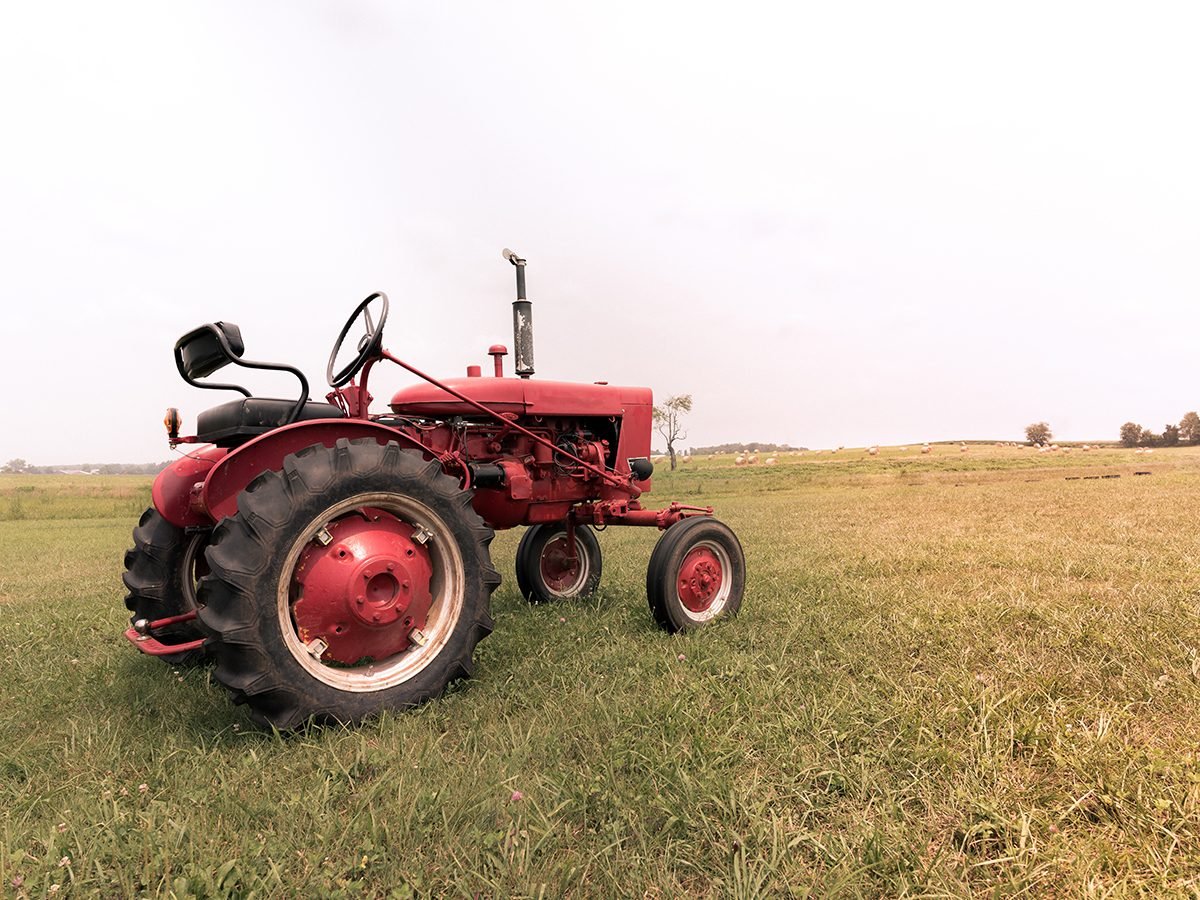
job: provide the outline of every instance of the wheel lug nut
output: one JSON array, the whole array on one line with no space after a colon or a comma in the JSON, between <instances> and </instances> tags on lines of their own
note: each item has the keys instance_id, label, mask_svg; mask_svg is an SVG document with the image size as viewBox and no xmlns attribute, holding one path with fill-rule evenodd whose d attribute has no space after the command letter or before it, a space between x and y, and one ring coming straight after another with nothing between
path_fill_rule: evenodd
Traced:
<instances>
[{"instance_id":1,"label":"wheel lug nut","mask_svg":"<svg viewBox=\"0 0 1200 900\"><path fill-rule=\"evenodd\" d=\"M387 566L387 570L390 572L395 570L395 564L393 563L388 563Z\"/></svg>"},{"instance_id":2,"label":"wheel lug nut","mask_svg":"<svg viewBox=\"0 0 1200 900\"><path fill-rule=\"evenodd\" d=\"M356 604L360 606L364 604L365 600L366 599L362 596L358 596L357 598L356 596Z\"/></svg>"}]
</instances>

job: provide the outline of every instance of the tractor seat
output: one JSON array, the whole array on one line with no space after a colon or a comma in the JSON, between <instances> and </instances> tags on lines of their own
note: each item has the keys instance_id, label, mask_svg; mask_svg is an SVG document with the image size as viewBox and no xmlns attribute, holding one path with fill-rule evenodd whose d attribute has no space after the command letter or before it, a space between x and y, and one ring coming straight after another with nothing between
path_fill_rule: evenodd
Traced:
<instances>
[{"instance_id":1,"label":"tractor seat","mask_svg":"<svg viewBox=\"0 0 1200 900\"><path fill-rule=\"evenodd\" d=\"M295 406L295 399L246 398L228 402L208 409L199 414L197 422L197 437L201 442L212 443L222 447L233 447L282 426ZM327 418L341 418L345 415L340 408L329 403L306 401L295 421L304 421Z\"/></svg>"}]
</instances>

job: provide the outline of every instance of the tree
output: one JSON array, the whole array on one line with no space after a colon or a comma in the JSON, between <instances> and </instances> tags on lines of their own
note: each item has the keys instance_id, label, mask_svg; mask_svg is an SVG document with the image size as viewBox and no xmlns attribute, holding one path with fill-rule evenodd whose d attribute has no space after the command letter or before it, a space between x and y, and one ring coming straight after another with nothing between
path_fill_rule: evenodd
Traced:
<instances>
[{"instance_id":1,"label":"tree","mask_svg":"<svg viewBox=\"0 0 1200 900\"><path fill-rule=\"evenodd\" d=\"M1052 437L1052 433L1050 428L1046 422L1038 422L1026 426L1025 431L1027 440L1033 445L1048 444Z\"/></svg>"},{"instance_id":2,"label":"tree","mask_svg":"<svg viewBox=\"0 0 1200 900\"><path fill-rule=\"evenodd\" d=\"M1180 427L1169 423L1164 426L1164 430L1162 434L1162 445L1167 447L1172 446L1177 446L1180 442Z\"/></svg>"},{"instance_id":3,"label":"tree","mask_svg":"<svg viewBox=\"0 0 1200 900\"><path fill-rule=\"evenodd\" d=\"M1144 446L1158 446L1161 442L1161 436L1156 434L1146 427L1141 433L1140 444Z\"/></svg>"},{"instance_id":4,"label":"tree","mask_svg":"<svg viewBox=\"0 0 1200 900\"><path fill-rule=\"evenodd\" d=\"M663 404L653 407L653 418L659 432L666 441L672 472L676 469L675 443L686 439L687 433L682 428L682 417L692 410L693 401L690 394L669 396Z\"/></svg>"},{"instance_id":5,"label":"tree","mask_svg":"<svg viewBox=\"0 0 1200 900\"><path fill-rule=\"evenodd\" d=\"M1120 440L1122 445L1126 447L1134 447L1142 440L1143 428L1139 424L1132 422L1127 422L1120 427Z\"/></svg>"},{"instance_id":6,"label":"tree","mask_svg":"<svg viewBox=\"0 0 1200 900\"><path fill-rule=\"evenodd\" d=\"M1200 441L1200 416L1194 411L1185 414L1179 424L1180 438L1185 441L1193 443Z\"/></svg>"},{"instance_id":7,"label":"tree","mask_svg":"<svg viewBox=\"0 0 1200 900\"><path fill-rule=\"evenodd\" d=\"M22 473L29 467L24 459L16 458L8 461L0 471L6 473Z\"/></svg>"}]
</instances>

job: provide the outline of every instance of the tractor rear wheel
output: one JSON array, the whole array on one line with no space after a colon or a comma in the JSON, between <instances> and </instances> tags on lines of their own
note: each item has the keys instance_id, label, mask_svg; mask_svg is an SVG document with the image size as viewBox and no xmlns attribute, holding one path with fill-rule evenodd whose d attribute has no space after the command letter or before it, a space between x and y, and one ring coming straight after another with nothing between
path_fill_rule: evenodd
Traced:
<instances>
[{"instance_id":1,"label":"tractor rear wheel","mask_svg":"<svg viewBox=\"0 0 1200 900\"><path fill-rule=\"evenodd\" d=\"M735 616L740 608L745 584L745 557L741 546L732 529L707 515L685 519L668 528L661 536L652 553L647 572L647 596L652 613L658 625L669 632L691 631L719 617Z\"/></svg>"},{"instance_id":2,"label":"tractor rear wheel","mask_svg":"<svg viewBox=\"0 0 1200 900\"><path fill-rule=\"evenodd\" d=\"M197 581L207 570L203 553L208 541L208 532L198 531L190 534L169 522L152 507L145 511L133 533L134 547L125 553L123 580L128 592L124 602L132 614L131 623L143 619L152 621L189 612L197 608ZM203 636L193 623L180 623L157 630L154 636L164 644L178 644L195 640ZM207 656L203 648L159 657L170 665L186 665L202 661Z\"/></svg>"},{"instance_id":3,"label":"tractor rear wheel","mask_svg":"<svg viewBox=\"0 0 1200 900\"><path fill-rule=\"evenodd\" d=\"M451 681L471 675L474 647L491 630L490 595L501 579L491 564L488 546L494 534L473 510L470 495L434 461L426 461L420 453L366 439L311 446L285 458L281 471L263 472L238 495L238 512L217 524L208 553L211 574L201 581L200 622L217 662L214 676L262 723L287 731L310 721L356 722L383 710L411 707L440 695Z\"/></svg>"},{"instance_id":4,"label":"tractor rear wheel","mask_svg":"<svg viewBox=\"0 0 1200 900\"><path fill-rule=\"evenodd\" d=\"M591 596L598 590L602 572L602 557L600 545L592 529L584 524L575 528L575 553L570 552L566 526L562 524L538 524L527 529L518 546L515 565L518 584L522 596L531 603L539 604L558 600Z\"/></svg>"}]
</instances>

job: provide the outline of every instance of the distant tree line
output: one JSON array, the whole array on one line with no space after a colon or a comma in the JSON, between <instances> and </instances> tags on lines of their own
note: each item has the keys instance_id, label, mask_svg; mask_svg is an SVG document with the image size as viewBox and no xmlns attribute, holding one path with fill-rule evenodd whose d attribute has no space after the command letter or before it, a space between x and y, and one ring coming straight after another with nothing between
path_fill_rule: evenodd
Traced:
<instances>
[{"instance_id":1,"label":"distant tree line","mask_svg":"<svg viewBox=\"0 0 1200 900\"><path fill-rule=\"evenodd\" d=\"M156 474L173 462L172 460L154 463L130 464L100 464L88 463L48 466L29 465L24 459L16 458L10 460L0 468L0 473L37 475L74 473L108 475L141 475Z\"/></svg>"},{"instance_id":2,"label":"distant tree line","mask_svg":"<svg viewBox=\"0 0 1200 900\"><path fill-rule=\"evenodd\" d=\"M753 448L754 452L769 453L808 449L800 447L793 447L787 444L764 443L758 442L740 442L689 448L691 454L736 453Z\"/></svg>"},{"instance_id":3,"label":"distant tree line","mask_svg":"<svg viewBox=\"0 0 1200 900\"><path fill-rule=\"evenodd\" d=\"M1185 414L1178 424L1165 424L1162 433L1156 433L1151 430L1131 421L1124 423L1119 429L1119 438L1122 446L1129 447L1141 446L1164 447L1200 443L1200 416L1194 410Z\"/></svg>"}]
</instances>

